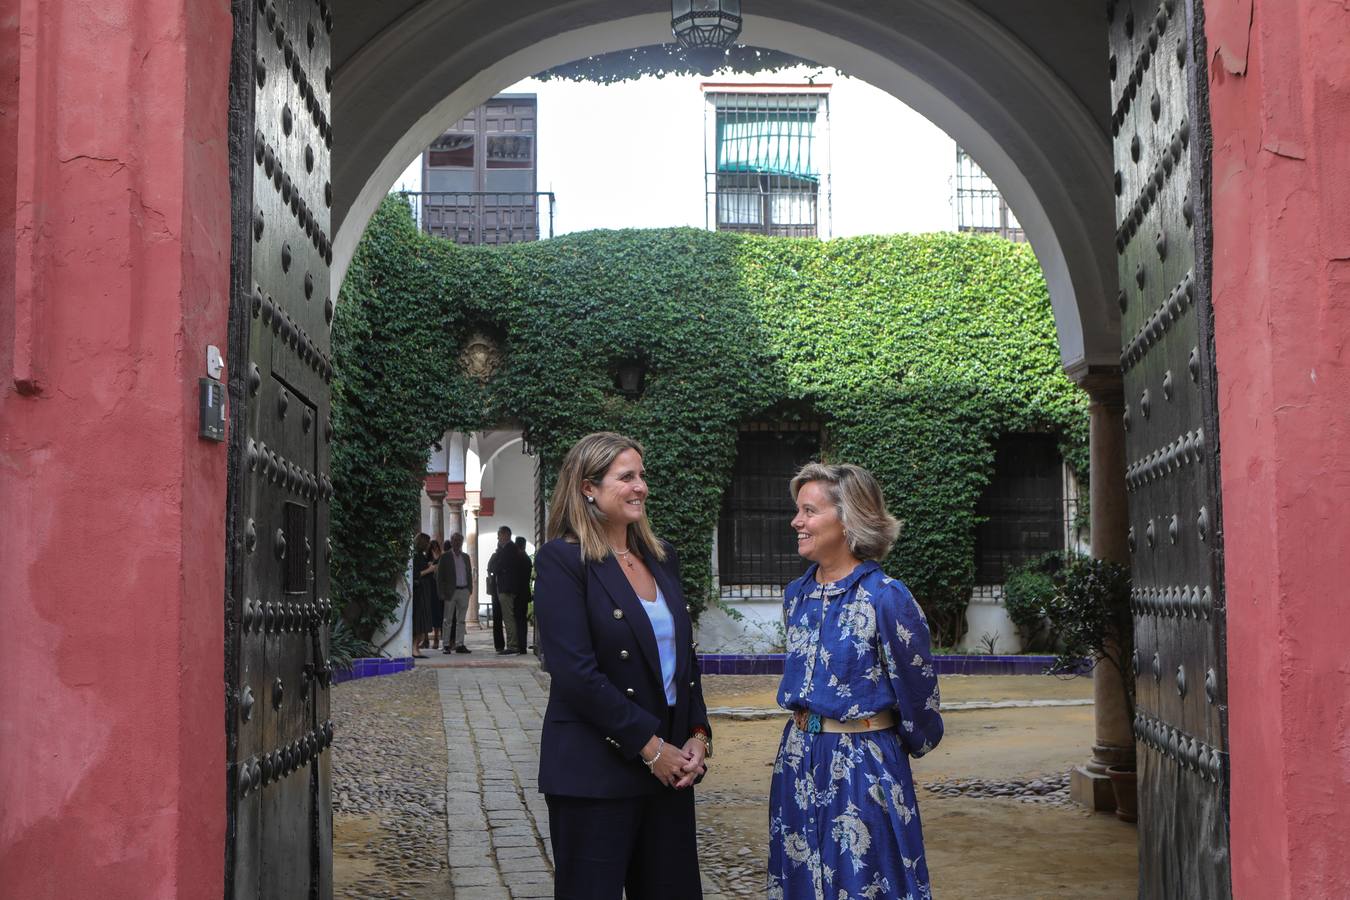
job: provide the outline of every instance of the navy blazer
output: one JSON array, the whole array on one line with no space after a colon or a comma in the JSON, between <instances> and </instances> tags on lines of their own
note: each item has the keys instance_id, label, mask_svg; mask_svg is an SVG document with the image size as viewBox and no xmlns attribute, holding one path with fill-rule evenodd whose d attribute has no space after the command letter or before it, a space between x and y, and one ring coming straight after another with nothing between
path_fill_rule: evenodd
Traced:
<instances>
[{"instance_id":1,"label":"navy blazer","mask_svg":"<svg viewBox=\"0 0 1350 900\"><path fill-rule=\"evenodd\" d=\"M675 682L677 696L670 735L661 734L668 709L654 632L637 596L612 554L600 562L583 562L578 545L558 538L541 546L536 555L535 609L539 641L552 684L542 729L539 789L545 794L600 798L634 797L667 790L649 771L638 753L653 735L667 737L682 747L694 725L709 726L692 636L692 623L683 596L675 550L666 543L667 561L646 560L673 616L677 656Z\"/></svg>"}]
</instances>

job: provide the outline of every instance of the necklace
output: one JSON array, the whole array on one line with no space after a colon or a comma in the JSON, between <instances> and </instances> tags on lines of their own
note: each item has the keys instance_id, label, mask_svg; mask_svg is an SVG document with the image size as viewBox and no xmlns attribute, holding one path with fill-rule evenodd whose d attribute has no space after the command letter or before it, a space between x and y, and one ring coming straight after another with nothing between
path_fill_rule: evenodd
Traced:
<instances>
[{"instance_id":1,"label":"necklace","mask_svg":"<svg viewBox=\"0 0 1350 900\"><path fill-rule=\"evenodd\" d=\"M634 563L628 558L631 554L631 550L625 550L621 551L611 546L611 550L626 567L631 570L635 569Z\"/></svg>"}]
</instances>

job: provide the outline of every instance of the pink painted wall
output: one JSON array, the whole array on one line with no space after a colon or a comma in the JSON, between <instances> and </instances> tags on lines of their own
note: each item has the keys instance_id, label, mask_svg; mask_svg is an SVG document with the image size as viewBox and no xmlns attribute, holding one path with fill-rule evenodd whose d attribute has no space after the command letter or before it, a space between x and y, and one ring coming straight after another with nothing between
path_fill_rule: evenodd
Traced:
<instances>
[{"instance_id":1,"label":"pink painted wall","mask_svg":"<svg viewBox=\"0 0 1350 900\"><path fill-rule=\"evenodd\" d=\"M230 236L227 128L231 21L229 0L5 0L0 11L0 223L0 340L0 618L0 895L18 898L213 898L222 896L224 831L223 568L226 448L196 438L196 388L208 344L226 346Z\"/></svg>"},{"instance_id":2,"label":"pink painted wall","mask_svg":"<svg viewBox=\"0 0 1350 900\"><path fill-rule=\"evenodd\" d=\"M1350 580L1350 217L1350 7L1316 0L1206 2L1214 151L1214 280L1228 608L1233 880L1239 898L1350 897L1350 833L1344 810L1350 791L1350 646L1347 642Z\"/></svg>"}]
</instances>

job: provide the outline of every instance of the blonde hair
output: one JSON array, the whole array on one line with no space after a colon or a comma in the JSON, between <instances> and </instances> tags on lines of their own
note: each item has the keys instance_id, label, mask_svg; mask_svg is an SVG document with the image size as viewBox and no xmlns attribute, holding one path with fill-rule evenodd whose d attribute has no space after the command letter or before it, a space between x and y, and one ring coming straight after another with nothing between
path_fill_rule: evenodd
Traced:
<instances>
[{"instance_id":1,"label":"blonde hair","mask_svg":"<svg viewBox=\"0 0 1350 900\"><path fill-rule=\"evenodd\" d=\"M790 488L794 502L802 486L810 482L818 482L825 486L829 497L839 515L851 553L860 560L880 560L888 555L900 532L900 522L888 513L880 485L868 470L852 464L837 464L809 463L801 468L791 481Z\"/></svg>"},{"instance_id":2,"label":"blonde hair","mask_svg":"<svg viewBox=\"0 0 1350 900\"><path fill-rule=\"evenodd\" d=\"M600 561L613 552L604 532L605 516L594 503L587 503L582 484L588 481L598 486L618 456L626 450L634 450L641 456L646 456L642 446L631 438L612 432L596 432L581 438L564 457L551 501L546 532L547 539L566 538L574 539L579 543L583 559L587 561ZM628 526L628 547L647 559L666 560L666 551L652 530L645 513L641 520Z\"/></svg>"}]
</instances>

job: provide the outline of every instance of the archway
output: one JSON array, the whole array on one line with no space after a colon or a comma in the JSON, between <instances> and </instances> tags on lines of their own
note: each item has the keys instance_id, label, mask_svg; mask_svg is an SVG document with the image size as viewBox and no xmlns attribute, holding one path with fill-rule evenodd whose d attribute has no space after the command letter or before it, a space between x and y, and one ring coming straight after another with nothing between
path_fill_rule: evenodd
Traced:
<instances>
[{"instance_id":1,"label":"archway","mask_svg":"<svg viewBox=\"0 0 1350 900\"><path fill-rule=\"evenodd\" d=\"M1114 308L1115 261L1109 244L1111 155L1108 122L1088 112L1088 97L1106 109L1100 78L1083 78L1087 52L1106 43L1098 21L1067 6L1057 18L1070 41L1058 48L1065 73L1054 71L1017 33L974 4L899 3L880 22L821 3L778 5L774 17L748 16L744 40L845 69L901 99L949 133L995 179L1022 221L1048 279L1065 367L1074 374L1116 365L1119 353L1119 314ZM588 2L563 21L580 26L560 33L557 9L526 12L511 23L483 21L484 37L457 53L444 54L465 23L429 2L398 16L381 17L370 41L337 58L334 113L351 121L351 144L338 143L334 156L334 286L339 283L366 221L407 164L438 134L444 123L457 119L506 85L565 61L659 41L669 29L668 13L618 17L608 3ZM436 58L436 66L408 68L406 60ZM1077 75L1085 84L1064 80Z\"/></svg>"},{"instance_id":2,"label":"archway","mask_svg":"<svg viewBox=\"0 0 1350 900\"><path fill-rule=\"evenodd\" d=\"M748 20L745 40L828 64L847 59L848 69L903 100L947 131L993 176L1018 213L1047 275L1064 364L1093 394L1094 468L1115 474L1125 469L1117 364L1121 318L1111 302L1117 268L1104 235L1109 208L1110 143L1106 122L1089 114L1083 98L1098 81L1073 68L1093 41L1080 40L1069 53L1063 39L1089 33L1064 9L1061 21L1041 22L1054 41L1021 23L1021 31L975 4L943 5L913 2L893 15L870 18L817 3L777 10L774 18ZM407 162L440 131L504 85L545 68L583 56L650 42L667 27L665 13L620 17L598 4L577 4L566 22L580 26L560 33L555 19L529 13L497 30L488 15L479 40L463 49L482 66L457 83L450 73L467 61L456 52L439 56L436 63L415 73L388 63L391 58L419 59L465 22L429 3L387 21L338 68L338 104L342 105L344 78L351 78L355 137L347 155L338 154L334 177L338 190L334 264L340 277L369 212ZM1124 484L1110 473L1093 484L1094 548L1098 556L1127 560ZM1134 739L1111 677L1098 678L1100 709L1095 768L1131 755ZM1068 79L1029 48L1038 38L1068 60ZM364 178L350 206L344 206L341 185ZM388 78L399 81L396 103L384 102L393 90ZM390 147L387 135L402 134Z\"/></svg>"}]
</instances>

